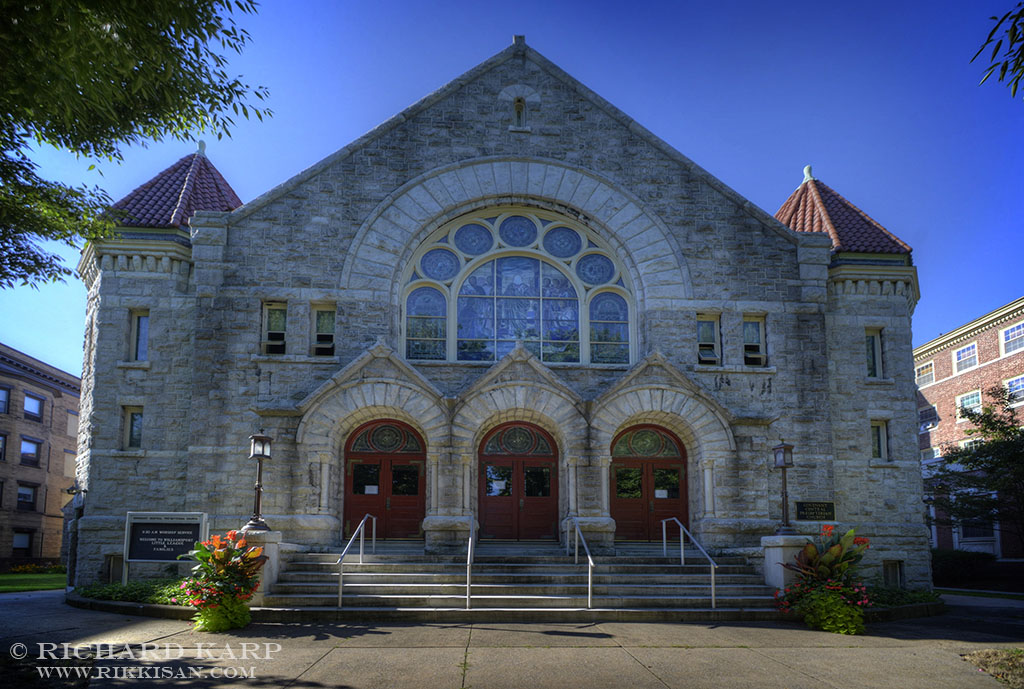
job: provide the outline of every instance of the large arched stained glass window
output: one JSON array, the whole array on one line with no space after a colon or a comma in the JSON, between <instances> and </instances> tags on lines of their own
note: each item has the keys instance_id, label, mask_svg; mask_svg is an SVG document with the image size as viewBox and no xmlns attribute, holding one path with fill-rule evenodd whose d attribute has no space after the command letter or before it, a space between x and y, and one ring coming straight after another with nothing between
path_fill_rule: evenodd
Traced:
<instances>
[{"instance_id":1,"label":"large arched stained glass window","mask_svg":"<svg viewBox=\"0 0 1024 689\"><path fill-rule=\"evenodd\" d=\"M407 359L414 360L496 361L513 349L517 340L545 362L623 364L631 362L632 301L627 279L608 247L584 226L549 212L496 207L467 215L436 231L415 256L407 274L404 321Z\"/></svg>"}]
</instances>

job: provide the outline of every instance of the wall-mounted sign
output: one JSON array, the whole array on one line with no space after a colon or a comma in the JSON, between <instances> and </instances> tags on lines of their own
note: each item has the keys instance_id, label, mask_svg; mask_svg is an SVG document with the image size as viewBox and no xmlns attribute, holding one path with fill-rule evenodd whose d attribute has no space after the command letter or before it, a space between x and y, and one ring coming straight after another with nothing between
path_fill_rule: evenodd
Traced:
<instances>
[{"instance_id":1,"label":"wall-mounted sign","mask_svg":"<svg viewBox=\"0 0 1024 689\"><path fill-rule=\"evenodd\" d=\"M206 540L208 536L208 530L206 514L199 512L128 512L126 518L123 563L122 582L127 583L128 566L129 562L176 562L179 555L186 554L193 549L196 542Z\"/></svg>"},{"instance_id":2,"label":"wall-mounted sign","mask_svg":"<svg viewBox=\"0 0 1024 689\"><path fill-rule=\"evenodd\" d=\"M808 502L796 501L797 515L795 519L805 521L835 521L835 502Z\"/></svg>"}]
</instances>

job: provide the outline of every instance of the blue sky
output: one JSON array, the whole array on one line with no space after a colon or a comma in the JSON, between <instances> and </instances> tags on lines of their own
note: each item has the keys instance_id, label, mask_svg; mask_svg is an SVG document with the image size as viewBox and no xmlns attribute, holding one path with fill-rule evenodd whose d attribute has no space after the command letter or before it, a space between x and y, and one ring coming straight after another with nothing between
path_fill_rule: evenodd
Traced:
<instances>
[{"instance_id":1,"label":"blue sky","mask_svg":"<svg viewBox=\"0 0 1024 689\"><path fill-rule=\"evenodd\" d=\"M232 59L230 70L271 89L272 120L239 123L230 139L209 139L207 153L245 202L279 184L510 44L513 34L525 34L527 43L761 208L773 214L802 180L802 166L813 163L815 174L913 247L923 295L913 318L915 346L1023 295L1019 270L1024 252L1024 174L1024 102L996 83L977 86L983 65L968 63L991 26L988 16L1005 12L1014 2L757 2L572 2L546 1L323 2L267 0L257 15L238 18L253 38L245 53ZM74 373L80 373L86 292L79 281L0 292L0 341ZM35 153L44 175L67 182L97 184L119 199L196 147L188 143L168 142L124 150L124 164L101 163L102 175L86 170L92 162L45 149ZM73 266L77 251L63 251Z\"/></svg>"}]
</instances>

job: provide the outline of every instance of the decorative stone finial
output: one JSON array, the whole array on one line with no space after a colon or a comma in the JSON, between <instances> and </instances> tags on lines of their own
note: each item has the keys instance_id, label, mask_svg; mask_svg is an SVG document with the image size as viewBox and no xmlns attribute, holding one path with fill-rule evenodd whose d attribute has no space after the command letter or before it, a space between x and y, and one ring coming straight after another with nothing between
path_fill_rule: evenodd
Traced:
<instances>
[{"instance_id":1,"label":"decorative stone finial","mask_svg":"<svg viewBox=\"0 0 1024 689\"><path fill-rule=\"evenodd\" d=\"M804 183L816 179L812 175L812 171L810 163L803 168L804 177L803 181Z\"/></svg>"},{"instance_id":2,"label":"decorative stone finial","mask_svg":"<svg viewBox=\"0 0 1024 689\"><path fill-rule=\"evenodd\" d=\"M202 156L205 156L206 146L206 142L203 140L199 140L197 143L197 153Z\"/></svg>"},{"instance_id":3,"label":"decorative stone finial","mask_svg":"<svg viewBox=\"0 0 1024 689\"><path fill-rule=\"evenodd\" d=\"M513 45L525 46L525 35L513 35Z\"/></svg>"}]
</instances>

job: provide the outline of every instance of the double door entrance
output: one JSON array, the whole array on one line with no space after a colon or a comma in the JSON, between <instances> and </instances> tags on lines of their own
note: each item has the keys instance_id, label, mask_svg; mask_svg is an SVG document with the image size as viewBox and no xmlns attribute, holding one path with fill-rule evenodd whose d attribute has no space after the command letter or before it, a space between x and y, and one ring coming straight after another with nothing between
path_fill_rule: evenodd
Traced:
<instances>
[{"instance_id":1,"label":"double door entrance","mask_svg":"<svg viewBox=\"0 0 1024 689\"><path fill-rule=\"evenodd\" d=\"M414 538L422 536L422 523L425 513L425 455L422 440L410 427L395 421L369 423L354 432L346 446L345 504L344 511L344 535L349 537L366 513L377 517L377 536L385 538Z\"/></svg>"},{"instance_id":2,"label":"double door entrance","mask_svg":"<svg viewBox=\"0 0 1024 689\"><path fill-rule=\"evenodd\" d=\"M488 434L481 445L479 472L479 517L481 538L522 540L533 539L554 539L558 537L557 454L553 439L539 428L526 424L504 424Z\"/></svg>"},{"instance_id":3,"label":"double door entrance","mask_svg":"<svg viewBox=\"0 0 1024 689\"><path fill-rule=\"evenodd\" d=\"M610 503L611 516L616 522L616 538L622 540L661 540L661 520L675 517L688 527L688 511L685 474L686 462L682 445L675 436L657 427L636 427L625 432L614 442L611 468ZM672 524L669 534L676 533Z\"/></svg>"}]
</instances>

